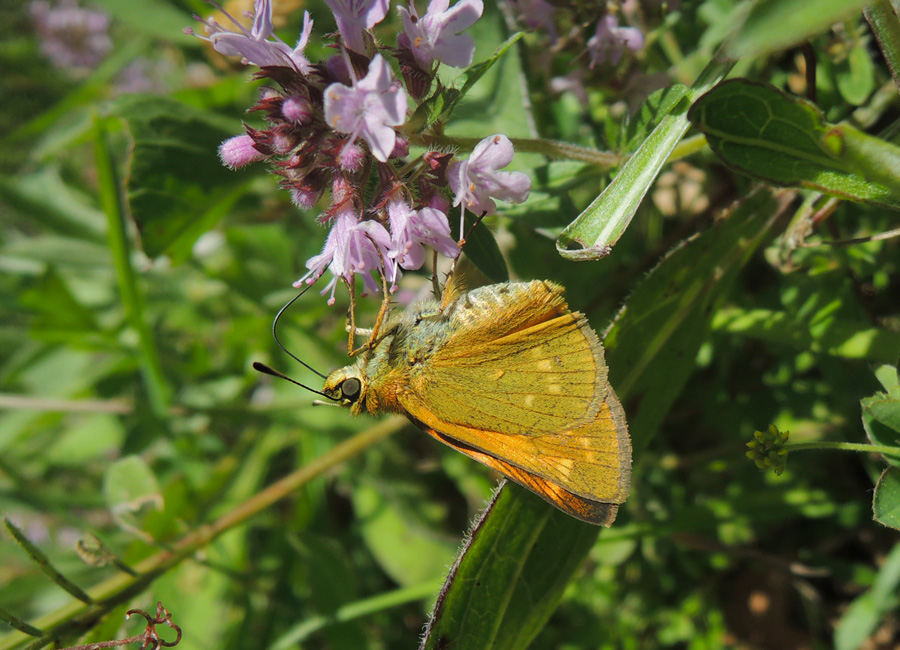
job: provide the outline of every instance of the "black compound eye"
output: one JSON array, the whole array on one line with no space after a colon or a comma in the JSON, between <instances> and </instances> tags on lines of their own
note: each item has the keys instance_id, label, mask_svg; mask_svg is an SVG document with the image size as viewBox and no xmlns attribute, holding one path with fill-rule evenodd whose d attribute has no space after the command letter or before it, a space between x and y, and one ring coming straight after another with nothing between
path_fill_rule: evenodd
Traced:
<instances>
[{"instance_id":1,"label":"black compound eye","mask_svg":"<svg viewBox=\"0 0 900 650\"><path fill-rule=\"evenodd\" d=\"M342 398L352 401L355 401L359 398L361 389L361 383L359 379L355 378L350 378L345 380L340 384L341 394Z\"/></svg>"}]
</instances>

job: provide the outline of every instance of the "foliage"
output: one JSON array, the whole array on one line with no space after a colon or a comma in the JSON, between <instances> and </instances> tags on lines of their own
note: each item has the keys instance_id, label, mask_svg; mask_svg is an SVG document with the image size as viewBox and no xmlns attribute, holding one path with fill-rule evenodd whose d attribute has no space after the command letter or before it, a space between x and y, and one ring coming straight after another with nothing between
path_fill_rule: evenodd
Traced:
<instances>
[{"instance_id":1,"label":"foliage","mask_svg":"<svg viewBox=\"0 0 900 650\"><path fill-rule=\"evenodd\" d=\"M495 476L395 417L378 421L312 405L310 394L251 369L260 360L317 389L320 381L291 361L272 341L270 323L326 234L258 169L227 171L215 156L218 143L260 118L247 112L259 90L248 71L177 31L179 15L209 10L198 0L99 1L112 15L114 49L97 68L71 76L42 58L25 2L2 8L0 180L0 512L5 518L0 557L0 650L105 642L141 635L124 613L138 608L181 630L180 648L440 648L893 647L899 640L900 504L900 275L897 233L900 179L897 17L891 4L830 0L640 2L616 13L644 31L643 49L589 68L585 49L598 2L556 3L557 41L538 29L517 36L515 4L490 5L471 31L478 45L473 66L442 83L412 120L444 130L424 144L467 151L484 136L503 131L516 146L515 167L533 179L529 201L502 210L475 231L465 251L490 278L553 279L605 338L610 379L625 407L634 444L633 488L612 529L601 530L570 518L514 485L494 493ZM346 291L332 308L312 290L286 311L279 334L287 349L322 371L346 364ZM746 454L748 441L773 434L781 472L760 472ZM298 2L276 2L276 28L290 44L303 24ZM307 2L320 34L337 29L324 2ZM400 297L431 286L425 272L404 274ZM372 323L378 300L358 304L357 322Z\"/></svg>"}]
</instances>

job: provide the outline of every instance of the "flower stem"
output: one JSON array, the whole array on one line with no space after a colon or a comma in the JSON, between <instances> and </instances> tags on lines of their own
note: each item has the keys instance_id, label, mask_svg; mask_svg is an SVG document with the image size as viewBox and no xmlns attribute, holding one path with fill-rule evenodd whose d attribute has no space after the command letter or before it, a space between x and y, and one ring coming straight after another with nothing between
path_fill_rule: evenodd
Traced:
<instances>
[{"instance_id":1,"label":"flower stem","mask_svg":"<svg viewBox=\"0 0 900 650\"><path fill-rule=\"evenodd\" d=\"M815 441L811 442L806 442L788 443L784 444L783 448L789 451L812 449L835 449L847 451L854 451L868 453L878 453L889 456L900 458L900 448L892 446L882 445L874 445L862 443L838 442Z\"/></svg>"}]
</instances>

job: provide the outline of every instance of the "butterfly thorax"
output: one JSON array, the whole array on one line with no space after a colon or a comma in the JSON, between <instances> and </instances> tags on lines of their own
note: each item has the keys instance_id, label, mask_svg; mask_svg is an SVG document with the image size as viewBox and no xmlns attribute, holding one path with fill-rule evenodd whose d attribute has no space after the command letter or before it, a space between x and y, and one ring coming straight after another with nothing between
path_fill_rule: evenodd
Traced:
<instances>
[{"instance_id":1,"label":"butterfly thorax","mask_svg":"<svg viewBox=\"0 0 900 650\"><path fill-rule=\"evenodd\" d=\"M392 315L374 348L363 353L356 363L332 372L325 381L323 392L338 401L340 405L351 409L353 416L365 411L374 415L385 412L404 413L398 399L408 389L410 373L423 366L447 337L446 316L441 313L438 303L432 300L423 300L403 311Z\"/></svg>"}]
</instances>

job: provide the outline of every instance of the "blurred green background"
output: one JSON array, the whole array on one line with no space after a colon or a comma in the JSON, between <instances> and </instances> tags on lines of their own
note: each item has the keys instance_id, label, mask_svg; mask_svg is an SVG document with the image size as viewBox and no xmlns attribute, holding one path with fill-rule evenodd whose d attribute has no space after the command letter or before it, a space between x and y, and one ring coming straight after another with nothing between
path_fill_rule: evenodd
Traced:
<instances>
[{"instance_id":1,"label":"blurred green background","mask_svg":"<svg viewBox=\"0 0 900 650\"><path fill-rule=\"evenodd\" d=\"M251 370L252 361L264 361L317 388L319 380L276 349L270 323L325 238L314 216L299 212L260 165L237 173L220 166L215 147L259 116L246 113L259 91L248 70L179 31L208 6L188 0L106 0L90 5L109 16L108 38L90 66L60 67L41 50L32 3L10 0L0 13L0 510L67 578L94 595L131 583L135 590L86 620L94 629L59 629L61 646L137 635L141 623L123 623L124 610L164 604L184 633L179 648L409 648L417 645L432 604L468 528L497 483L487 470L409 427L310 405L314 396ZM623 400L637 440L633 486L613 528L600 535L531 648L893 648L900 644L898 531L872 521L872 490L886 463L881 455L831 451L793 452L782 475L760 472L743 453L754 432L775 424L795 441L867 442L859 401L895 386L900 342L900 275L897 239L789 248L783 235L802 199L781 207L752 179L728 170L707 147L666 167L610 257L581 265L560 259L553 239L607 184L610 172L579 163L546 161L536 154L517 156L514 166L533 175L532 199L488 221L514 278L554 280L566 286L568 299L602 334L627 306L609 342L612 385L631 381L630 352L663 341ZM652 122L633 113L654 88L693 81L746 8L730 0L662 4L636 3L646 47L618 64L589 70L582 48L592 3L567 4L557 46L531 33L468 95L446 130L457 136L549 137L617 153L633 152ZM852 120L889 139L900 115L897 89L856 4L844 21L815 35L817 103L829 121ZM0 538L0 610L45 629L85 614L75 599L48 578L6 532ZM287 348L324 373L346 363L345 292L331 308L312 290L285 315L280 333ZM360 432L384 437L207 540L205 527L238 508L259 506L264 490ZM814 223L810 243L874 235L897 227L896 212L843 201ZM741 60L735 73L805 96L805 59L796 47ZM320 36L335 29L323 1L276 3L277 30L292 44L308 8L317 23L309 58L328 55ZM728 277L677 321L681 338L668 339L667 302L701 276L718 279L719 270ZM511 7L489 3L475 30L478 62L510 35ZM179 557L143 582L124 571L163 553ZM31 639L0 624L0 649L24 648ZM418 290L429 278L408 273L402 290ZM390 44L398 23L394 15L379 34ZM559 92L553 80L574 81L579 92ZM363 325L378 306L372 300L360 307ZM751 210L732 210L734 202L751 196Z\"/></svg>"}]
</instances>

